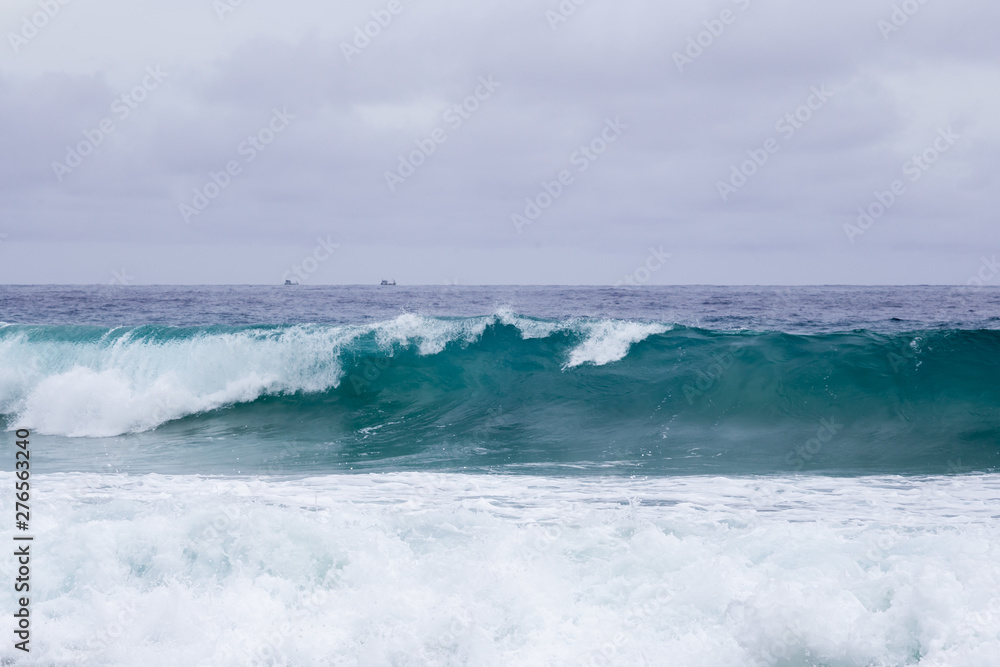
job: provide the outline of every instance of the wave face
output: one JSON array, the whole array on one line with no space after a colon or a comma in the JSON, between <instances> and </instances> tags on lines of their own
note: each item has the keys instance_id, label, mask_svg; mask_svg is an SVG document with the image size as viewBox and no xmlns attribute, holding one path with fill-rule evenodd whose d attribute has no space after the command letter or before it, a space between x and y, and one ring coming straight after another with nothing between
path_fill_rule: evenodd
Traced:
<instances>
[{"instance_id":1,"label":"wave face","mask_svg":"<svg viewBox=\"0 0 1000 667\"><path fill-rule=\"evenodd\" d=\"M102 448L114 467L185 471L182 459L200 472L308 472L355 469L480 469L642 472L646 474L783 473L798 471L842 474L897 473L944 474L995 469L1000 451L1000 331L943 329L888 333L865 331L810 333L716 331L663 323L609 319L540 319L501 310L490 316L467 318L406 315L368 324L102 328L93 326L7 325L0 327L0 410L8 428L25 427L52 437L51 462L58 470L72 450L91 449L68 469L86 469L95 448Z\"/></svg>"}]
</instances>

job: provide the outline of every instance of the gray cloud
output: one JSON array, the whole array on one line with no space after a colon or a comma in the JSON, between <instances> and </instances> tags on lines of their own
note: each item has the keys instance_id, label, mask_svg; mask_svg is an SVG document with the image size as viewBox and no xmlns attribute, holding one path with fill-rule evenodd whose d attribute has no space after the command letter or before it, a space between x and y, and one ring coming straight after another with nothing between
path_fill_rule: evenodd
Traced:
<instances>
[{"instance_id":1,"label":"gray cloud","mask_svg":"<svg viewBox=\"0 0 1000 667\"><path fill-rule=\"evenodd\" d=\"M549 21L560 2L482 2L471 6L399 0L400 11L367 43L354 39L390 2L364 2L345 7L304 1L278 6L246 0L220 20L209 0L190 0L138 10L124 0L67 4L15 52L9 34L20 35L40 5L18 0L0 9L0 26L7 38L0 59L0 231L0 282L105 282L124 265L138 282L275 282L295 258L308 255L320 235L340 244L337 256L317 269L313 282L368 282L391 274L403 282L614 283L645 260L653 246L673 254L652 283L851 283L964 282L1000 244L995 223L1000 75L992 30L1000 16L996 3L970 1L800 3L782 0L659 3L586 1L553 30ZM897 179L907 190L852 243L845 229ZM531 224L518 229L512 222L565 169L574 178ZM950 128L959 139L913 182L904 166ZM718 188L770 141L778 149L723 201ZM628 127L582 170L579 153L616 117ZM106 118L114 127L69 173L52 165L91 140ZM391 191L385 178L420 145L435 149ZM122 117L120 103L157 67L168 74ZM789 121L818 88L833 93L788 133ZM219 193L186 223L179 205L190 205L215 182ZM883 24L902 6L920 8L892 33ZM275 109L295 116L265 146ZM472 99L483 76L500 83L485 99ZM477 108L458 114L448 109L470 99ZM675 52L691 59L679 72Z\"/></svg>"}]
</instances>

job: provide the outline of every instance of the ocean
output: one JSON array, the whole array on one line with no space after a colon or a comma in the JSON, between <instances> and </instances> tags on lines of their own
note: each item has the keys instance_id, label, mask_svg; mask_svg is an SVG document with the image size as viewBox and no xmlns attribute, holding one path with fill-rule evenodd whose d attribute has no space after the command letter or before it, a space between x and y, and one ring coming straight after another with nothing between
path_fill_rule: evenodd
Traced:
<instances>
[{"instance_id":1,"label":"ocean","mask_svg":"<svg viewBox=\"0 0 1000 667\"><path fill-rule=\"evenodd\" d=\"M14 518L14 442L19 428L31 433L31 654L0 645L4 665L547 665L988 666L1000 663L1000 289L949 287L527 287L407 286L149 287L0 286L0 417L5 428L3 513ZM16 609L18 594L4 585L4 609Z\"/></svg>"}]
</instances>

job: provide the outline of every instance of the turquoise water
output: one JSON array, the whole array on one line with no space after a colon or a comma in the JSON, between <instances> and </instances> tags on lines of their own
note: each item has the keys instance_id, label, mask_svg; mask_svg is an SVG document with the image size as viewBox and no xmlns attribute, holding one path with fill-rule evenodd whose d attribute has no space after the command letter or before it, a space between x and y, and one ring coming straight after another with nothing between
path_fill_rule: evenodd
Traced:
<instances>
[{"instance_id":1,"label":"turquoise water","mask_svg":"<svg viewBox=\"0 0 1000 667\"><path fill-rule=\"evenodd\" d=\"M175 327L161 326L116 327L11 324L0 328L0 354L6 370L1 408L9 428L24 427L49 437L38 462L48 470L234 474L318 473L369 470L413 470L585 474L778 474L797 471L842 474L939 474L993 470L1000 459L1000 385L988 368L1000 355L1000 331L940 329L885 333L864 330L836 333L714 331L667 323L603 319L539 319L505 312L468 318L406 315L369 324Z\"/></svg>"}]
</instances>

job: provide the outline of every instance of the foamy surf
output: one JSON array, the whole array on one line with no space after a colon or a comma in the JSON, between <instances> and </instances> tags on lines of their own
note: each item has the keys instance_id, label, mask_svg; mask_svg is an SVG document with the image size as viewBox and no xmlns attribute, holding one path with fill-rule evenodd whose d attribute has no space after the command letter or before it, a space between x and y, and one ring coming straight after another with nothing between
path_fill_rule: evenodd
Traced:
<instances>
[{"instance_id":1,"label":"foamy surf","mask_svg":"<svg viewBox=\"0 0 1000 667\"><path fill-rule=\"evenodd\" d=\"M1000 495L1000 481L994 476L830 478L687 478L647 480L455 475L420 473L317 477L298 480L146 475L132 477L73 473L35 476L32 612L37 622L30 658L16 664L189 665L341 665L368 664L505 665L784 665L993 667L1000 652L1000 538L995 508ZM12 512L12 495L3 494L0 512ZM4 587L3 605L13 608L13 591ZM5 642L0 655L11 660L14 650Z\"/></svg>"},{"instance_id":2,"label":"foamy surf","mask_svg":"<svg viewBox=\"0 0 1000 667\"><path fill-rule=\"evenodd\" d=\"M0 339L0 411L16 415L15 426L31 428L42 434L101 437L144 431L175 419L274 394L293 392L317 392L337 385L343 375L338 352L360 333L349 328L296 326L285 328L246 328L233 331L201 331L143 328L102 332L87 329L51 332L28 327Z\"/></svg>"},{"instance_id":3,"label":"foamy surf","mask_svg":"<svg viewBox=\"0 0 1000 667\"><path fill-rule=\"evenodd\" d=\"M633 345L653 335L665 333L671 327L655 324L615 321L586 322L582 327L586 334L585 340L570 351L565 367L571 368L585 364L591 364L599 366L621 360L626 356Z\"/></svg>"}]
</instances>

